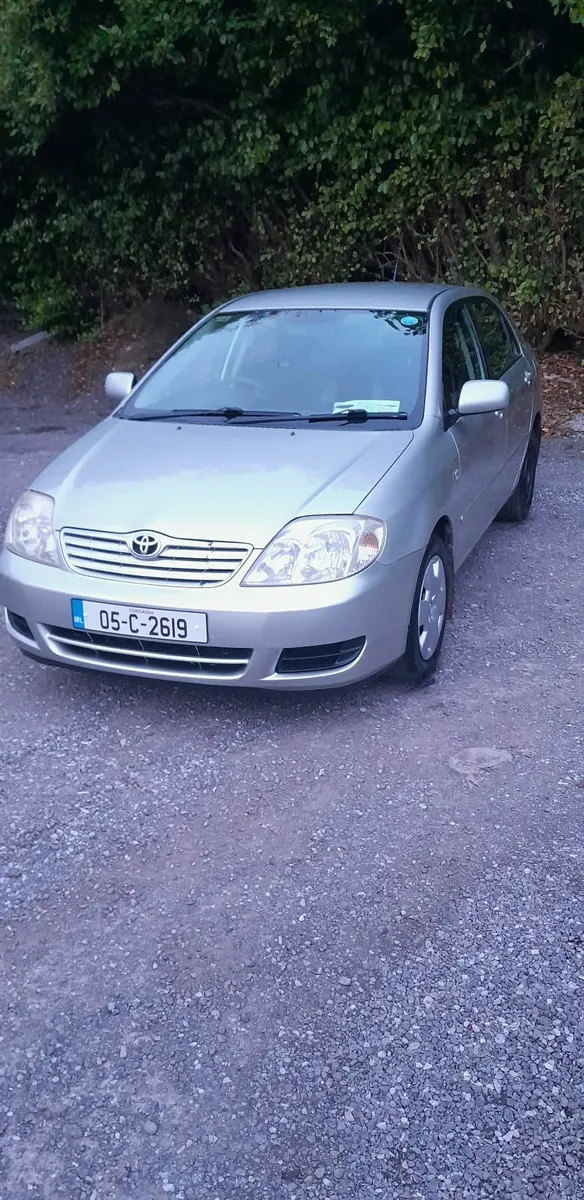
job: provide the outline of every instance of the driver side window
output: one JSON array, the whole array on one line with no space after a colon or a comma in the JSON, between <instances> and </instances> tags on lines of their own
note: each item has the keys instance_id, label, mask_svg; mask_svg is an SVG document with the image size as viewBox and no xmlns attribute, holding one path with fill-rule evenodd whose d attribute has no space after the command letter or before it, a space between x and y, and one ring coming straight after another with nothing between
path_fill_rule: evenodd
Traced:
<instances>
[{"instance_id":1,"label":"driver side window","mask_svg":"<svg viewBox=\"0 0 584 1200\"><path fill-rule=\"evenodd\" d=\"M462 305L457 304L448 309L444 317L442 351L442 371L445 411L456 409L462 387L466 381L483 378L482 366L473 333Z\"/></svg>"}]
</instances>

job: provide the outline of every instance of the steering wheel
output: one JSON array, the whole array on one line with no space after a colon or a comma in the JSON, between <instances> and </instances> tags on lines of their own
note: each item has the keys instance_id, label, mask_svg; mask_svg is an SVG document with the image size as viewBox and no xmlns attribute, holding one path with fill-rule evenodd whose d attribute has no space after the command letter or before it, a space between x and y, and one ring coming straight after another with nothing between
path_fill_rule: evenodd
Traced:
<instances>
[{"instance_id":1,"label":"steering wheel","mask_svg":"<svg viewBox=\"0 0 584 1200\"><path fill-rule=\"evenodd\" d=\"M241 386L251 390L264 401L270 403L270 396L268 390L261 384L250 378L242 376L237 376L228 381L228 386L235 389Z\"/></svg>"}]
</instances>

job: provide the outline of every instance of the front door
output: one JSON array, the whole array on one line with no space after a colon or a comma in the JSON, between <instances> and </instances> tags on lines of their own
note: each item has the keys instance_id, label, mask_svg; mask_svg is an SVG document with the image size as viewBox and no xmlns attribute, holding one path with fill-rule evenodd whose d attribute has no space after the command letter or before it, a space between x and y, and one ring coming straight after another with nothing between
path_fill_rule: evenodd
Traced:
<instances>
[{"instance_id":1,"label":"front door","mask_svg":"<svg viewBox=\"0 0 584 1200\"><path fill-rule=\"evenodd\" d=\"M445 409L450 416L449 434L456 444L459 460L457 476L453 481L452 502L455 566L458 567L488 527L506 498L503 478L507 452L507 423L505 411L455 418L461 387L466 381L485 377L483 362L475 331L463 303L457 302L446 311L443 328L443 377Z\"/></svg>"},{"instance_id":2,"label":"front door","mask_svg":"<svg viewBox=\"0 0 584 1200\"><path fill-rule=\"evenodd\" d=\"M473 297L467 301L467 306L480 342L488 379L503 379L509 386L510 404L507 416L507 462L505 472L505 492L503 503L509 497L521 467L532 427L535 387L535 364L525 356L523 349L505 315L493 301L485 297Z\"/></svg>"}]
</instances>

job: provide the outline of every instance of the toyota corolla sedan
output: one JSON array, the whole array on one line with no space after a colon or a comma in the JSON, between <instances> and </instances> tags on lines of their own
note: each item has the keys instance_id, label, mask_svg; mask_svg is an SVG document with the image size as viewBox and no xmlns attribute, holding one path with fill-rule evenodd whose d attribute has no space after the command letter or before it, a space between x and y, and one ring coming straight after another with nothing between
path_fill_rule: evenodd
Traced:
<instances>
[{"instance_id":1,"label":"toyota corolla sedan","mask_svg":"<svg viewBox=\"0 0 584 1200\"><path fill-rule=\"evenodd\" d=\"M57 458L18 500L9 518L0 565L0 591L8 632L20 651L44 662L157 679L268 688L320 688L352 683L395 666L412 680L424 681L436 667L453 602L454 574L494 519L524 521L532 503L541 427L538 370L532 351L497 303L482 291L444 286L372 283L310 287L254 294L229 302L195 325L138 383L131 374L113 373L105 382L113 413Z\"/></svg>"}]
</instances>

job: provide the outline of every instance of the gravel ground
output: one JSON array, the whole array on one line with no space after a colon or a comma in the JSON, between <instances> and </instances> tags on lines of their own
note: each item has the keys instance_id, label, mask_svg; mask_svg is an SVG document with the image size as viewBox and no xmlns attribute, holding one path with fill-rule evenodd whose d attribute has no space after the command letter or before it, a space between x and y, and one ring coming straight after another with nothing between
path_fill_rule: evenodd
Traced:
<instances>
[{"instance_id":1,"label":"gravel ground","mask_svg":"<svg viewBox=\"0 0 584 1200\"><path fill-rule=\"evenodd\" d=\"M542 1197L546 1200L584 1195L582 1071L584 717L583 623L584 440L545 443L534 515L524 528L493 527L459 576L455 616L436 683L420 691L382 680L346 693L300 696L179 688L62 671L25 661L0 634L0 880L2 905L0 999L0 1196L12 1200L154 1200L167 1194L179 1200L422 1200ZM1 445L1 510L87 419L79 405L64 415L41 385L24 413L12 395ZM473 785L448 764L468 747L493 747L510 753Z\"/></svg>"}]
</instances>

